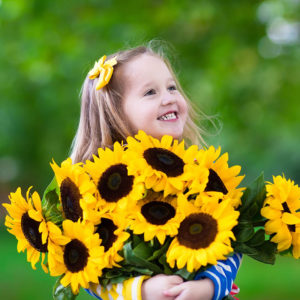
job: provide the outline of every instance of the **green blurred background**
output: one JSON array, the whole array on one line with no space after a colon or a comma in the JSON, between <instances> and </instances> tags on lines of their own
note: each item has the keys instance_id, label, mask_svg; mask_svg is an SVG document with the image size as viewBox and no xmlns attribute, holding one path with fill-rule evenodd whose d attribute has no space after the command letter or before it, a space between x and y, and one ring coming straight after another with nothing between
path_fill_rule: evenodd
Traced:
<instances>
[{"instance_id":1,"label":"green blurred background","mask_svg":"<svg viewBox=\"0 0 300 300\"><path fill-rule=\"evenodd\" d=\"M154 0L150 1L92 0L81 1L35 0L0 0L0 202L8 202L7 195L21 185L23 192L31 185L41 194L53 175L49 163L53 157L59 163L68 156L70 146L77 126L79 114L79 92L85 75L99 57L129 46L135 46L153 39L163 40L170 44L175 69L186 92L199 108L209 115L216 116L217 124L222 123L222 130L218 133L208 121L200 124L212 132L206 139L208 144L221 145L223 152L229 152L230 164L240 164L246 177L243 183L248 184L263 170L267 181L274 175L284 174L299 184L300 180L300 120L299 84L300 72L300 0L257 1L253 0L237 1L196 1ZM236 281L241 289L240 300L259 300L300 299L300 263L290 258L280 257L274 266L264 265L245 257ZM4 208L0 207L0 242L1 256L0 283L1 299L51 299L51 288L55 280L39 270L33 272L24 255L16 252L17 241L4 228ZM77 299L92 299L84 291Z\"/></svg>"}]
</instances>

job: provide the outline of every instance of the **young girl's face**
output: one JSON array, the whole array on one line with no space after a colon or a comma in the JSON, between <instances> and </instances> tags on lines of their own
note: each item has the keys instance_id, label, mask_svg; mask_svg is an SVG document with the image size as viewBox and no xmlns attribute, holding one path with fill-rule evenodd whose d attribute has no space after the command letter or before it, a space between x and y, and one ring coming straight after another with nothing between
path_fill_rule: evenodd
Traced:
<instances>
[{"instance_id":1,"label":"young girl's face","mask_svg":"<svg viewBox=\"0 0 300 300\"><path fill-rule=\"evenodd\" d=\"M177 89L176 84L173 77L165 63L159 58L155 56L147 54L142 54L124 66L123 74L125 90L122 102L123 110L126 115L129 122L135 133L142 130L156 138L160 138L164 135L170 135L179 140L182 136L187 116L187 105L185 99Z\"/></svg>"}]
</instances>

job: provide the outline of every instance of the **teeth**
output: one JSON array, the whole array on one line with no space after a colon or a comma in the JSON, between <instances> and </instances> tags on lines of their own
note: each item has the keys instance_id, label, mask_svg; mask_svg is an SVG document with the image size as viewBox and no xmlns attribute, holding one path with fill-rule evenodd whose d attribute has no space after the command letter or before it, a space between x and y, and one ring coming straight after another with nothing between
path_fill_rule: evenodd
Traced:
<instances>
[{"instance_id":1,"label":"teeth","mask_svg":"<svg viewBox=\"0 0 300 300\"><path fill-rule=\"evenodd\" d=\"M169 120L176 119L176 114L174 113L171 113L164 115L158 119L165 120Z\"/></svg>"}]
</instances>

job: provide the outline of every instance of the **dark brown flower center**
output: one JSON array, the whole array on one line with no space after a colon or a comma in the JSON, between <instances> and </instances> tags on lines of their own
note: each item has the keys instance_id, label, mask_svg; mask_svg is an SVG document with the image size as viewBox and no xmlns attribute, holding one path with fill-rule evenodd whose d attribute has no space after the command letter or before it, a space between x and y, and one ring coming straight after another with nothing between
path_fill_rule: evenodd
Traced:
<instances>
[{"instance_id":1,"label":"dark brown flower center","mask_svg":"<svg viewBox=\"0 0 300 300\"><path fill-rule=\"evenodd\" d=\"M80 218L82 218L83 213L80 204L81 195L79 189L73 181L68 177L62 181L60 188L61 198L61 200L64 214L66 219L69 219L75 222Z\"/></svg>"},{"instance_id":2,"label":"dark brown flower center","mask_svg":"<svg viewBox=\"0 0 300 300\"><path fill-rule=\"evenodd\" d=\"M180 244L186 247L193 249L207 248L215 239L218 232L218 226L217 222L211 215L204 213L194 213L185 218L181 223L178 232L178 240Z\"/></svg>"},{"instance_id":3,"label":"dark brown flower center","mask_svg":"<svg viewBox=\"0 0 300 300\"><path fill-rule=\"evenodd\" d=\"M218 175L213 169L209 169L209 176L207 185L205 189L205 191L213 191L220 192L227 195L228 191L225 186L221 179Z\"/></svg>"},{"instance_id":4,"label":"dark brown flower center","mask_svg":"<svg viewBox=\"0 0 300 300\"><path fill-rule=\"evenodd\" d=\"M184 163L182 159L172 152L166 149L162 148L155 148L157 147L146 149L143 155L148 164L154 169L164 172L167 176L172 177L176 177L182 174L183 172L184 167Z\"/></svg>"},{"instance_id":5,"label":"dark brown flower center","mask_svg":"<svg viewBox=\"0 0 300 300\"><path fill-rule=\"evenodd\" d=\"M134 180L134 176L128 176L127 166L123 164L117 164L108 168L102 175L99 180L98 185L98 189L101 196L104 199L108 202L116 202L122 198L128 195L132 189Z\"/></svg>"},{"instance_id":6,"label":"dark brown flower center","mask_svg":"<svg viewBox=\"0 0 300 300\"><path fill-rule=\"evenodd\" d=\"M158 201L151 201L142 206L141 211L142 214L149 223L156 225L163 225L169 221L167 220L169 220L175 216L176 212L173 206L166 202Z\"/></svg>"},{"instance_id":7,"label":"dark brown flower center","mask_svg":"<svg viewBox=\"0 0 300 300\"><path fill-rule=\"evenodd\" d=\"M284 211L284 212L288 213L292 213L291 212L288 206L287 202L286 202L282 203L282 204ZM290 232L295 232L296 230L296 226L293 224L289 225L287 225L289 229Z\"/></svg>"},{"instance_id":8,"label":"dark brown flower center","mask_svg":"<svg viewBox=\"0 0 300 300\"><path fill-rule=\"evenodd\" d=\"M68 243L65 247L64 254L64 262L69 272L75 273L83 270L87 264L89 255L88 249L86 247L83 243L76 239L73 239L72 241Z\"/></svg>"},{"instance_id":9,"label":"dark brown flower center","mask_svg":"<svg viewBox=\"0 0 300 300\"><path fill-rule=\"evenodd\" d=\"M39 233L39 228L40 222L36 221L29 217L28 213L27 212L22 215L21 221L21 225L22 231L25 237L32 247L36 249L37 251L42 252L47 252L47 242L44 244L42 244L42 236L40 232Z\"/></svg>"},{"instance_id":10,"label":"dark brown flower center","mask_svg":"<svg viewBox=\"0 0 300 300\"><path fill-rule=\"evenodd\" d=\"M114 224L112 220L106 218L102 218L101 221L101 222L97 227L96 233L98 233L101 240L102 240L101 245L104 246L105 251L108 251L115 241L116 241L117 237L114 233L114 232L118 227Z\"/></svg>"}]
</instances>

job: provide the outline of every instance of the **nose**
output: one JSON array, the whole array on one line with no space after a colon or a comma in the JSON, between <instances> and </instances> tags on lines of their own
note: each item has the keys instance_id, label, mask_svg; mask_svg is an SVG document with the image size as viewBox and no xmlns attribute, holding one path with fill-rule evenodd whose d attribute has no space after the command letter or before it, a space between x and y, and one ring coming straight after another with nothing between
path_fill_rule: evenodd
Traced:
<instances>
[{"instance_id":1,"label":"nose","mask_svg":"<svg viewBox=\"0 0 300 300\"><path fill-rule=\"evenodd\" d=\"M177 100L175 95L168 91L166 91L162 94L162 98L161 101L162 105L166 105L171 104L176 102Z\"/></svg>"}]
</instances>

